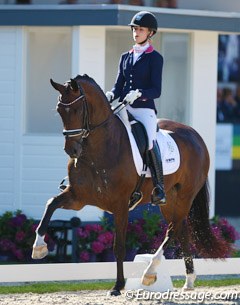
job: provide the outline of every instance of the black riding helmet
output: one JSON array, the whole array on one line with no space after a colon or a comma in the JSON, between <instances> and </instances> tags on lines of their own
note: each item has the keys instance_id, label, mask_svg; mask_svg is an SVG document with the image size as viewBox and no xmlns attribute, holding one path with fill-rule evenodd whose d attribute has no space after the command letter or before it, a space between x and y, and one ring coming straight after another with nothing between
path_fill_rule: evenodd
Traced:
<instances>
[{"instance_id":1,"label":"black riding helmet","mask_svg":"<svg viewBox=\"0 0 240 305\"><path fill-rule=\"evenodd\" d=\"M131 27L136 26L144 27L148 28L154 32L154 35L157 31L158 26L157 22L156 17L151 13L147 11L141 11L139 12L133 16L133 17L130 24L129 24Z\"/></svg>"}]
</instances>

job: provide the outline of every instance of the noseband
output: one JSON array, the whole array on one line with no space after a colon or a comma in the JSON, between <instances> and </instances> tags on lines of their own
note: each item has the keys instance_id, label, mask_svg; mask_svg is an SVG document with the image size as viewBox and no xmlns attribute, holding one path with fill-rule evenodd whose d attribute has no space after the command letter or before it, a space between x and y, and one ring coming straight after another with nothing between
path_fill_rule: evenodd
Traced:
<instances>
[{"instance_id":1,"label":"noseband","mask_svg":"<svg viewBox=\"0 0 240 305\"><path fill-rule=\"evenodd\" d=\"M83 102L83 125L82 123L83 128L66 130L67 129L63 129L63 134L66 138L70 138L79 136L82 138L86 138L89 136L90 132L99 127L103 125L109 120L112 115L105 120L101 123L95 126L90 127L89 111L88 106L87 100L82 88L81 87L78 83L78 87L80 91L80 96L73 101L69 103L64 103L62 102L60 97L58 97L58 106L59 104L66 108L70 107L74 104L82 100Z\"/></svg>"},{"instance_id":2,"label":"noseband","mask_svg":"<svg viewBox=\"0 0 240 305\"><path fill-rule=\"evenodd\" d=\"M71 106L77 102L83 100L83 108L84 106L83 113L83 126L87 126L85 128L73 129L68 130L64 129L63 130L63 135L67 138L73 137L80 136L83 138L87 138L89 134L90 130L88 106L87 105L86 99L84 94L81 94L80 96L70 103L65 103L61 102L60 97L58 99L58 104L60 104L66 108Z\"/></svg>"}]
</instances>

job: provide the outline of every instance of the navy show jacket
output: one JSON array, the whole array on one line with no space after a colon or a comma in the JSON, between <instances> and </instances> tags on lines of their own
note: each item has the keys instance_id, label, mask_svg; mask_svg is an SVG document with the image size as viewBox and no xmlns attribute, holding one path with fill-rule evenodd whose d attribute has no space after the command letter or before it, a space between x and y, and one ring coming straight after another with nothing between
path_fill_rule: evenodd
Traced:
<instances>
[{"instance_id":1,"label":"navy show jacket","mask_svg":"<svg viewBox=\"0 0 240 305\"><path fill-rule=\"evenodd\" d=\"M118 73L115 84L112 90L114 94L114 99L119 98L119 102L121 102L129 92L129 91L138 89L142 92L142 96L136 100L134 102L131 106L135 108L150 108L156 110L154 99L159 97L161 95L162 79L163 58L151 45L138 58L133 66L133 49L128 52L122 54L120 60L118 69Z\"/></svg>"}]
</instances>

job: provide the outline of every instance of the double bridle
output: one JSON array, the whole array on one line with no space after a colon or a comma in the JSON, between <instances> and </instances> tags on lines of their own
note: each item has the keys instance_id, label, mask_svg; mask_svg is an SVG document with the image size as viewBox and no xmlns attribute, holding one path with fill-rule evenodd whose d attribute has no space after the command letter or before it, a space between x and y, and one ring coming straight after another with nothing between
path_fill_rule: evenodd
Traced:
<instances>
[{"instance_id":1,"label":"double bridle","mask_svg":"<svg viewBox=\"0 0 240 305\"><path fill-rule=\"evenodd\" d=\"M83 125L82 123L83 128L66 130L67 129L63 129L63 134L66 138L70 138L79 136L82 138L86 138L89 136L90 132L97 128L102 126L111 118L113 114L112 114L105 120L101 123L97 125L93 126L90 126L89 112L88 105L85 94L83 93L83 89L81 88L79 84L78 83L78 87L80 91L80 96L71 102L69 103L64 103L62 102L60 97L58 97L58 106L59 104L65 107L70 107L74 104L82 100L83 102Z\"/></svg>"}]
</instances>

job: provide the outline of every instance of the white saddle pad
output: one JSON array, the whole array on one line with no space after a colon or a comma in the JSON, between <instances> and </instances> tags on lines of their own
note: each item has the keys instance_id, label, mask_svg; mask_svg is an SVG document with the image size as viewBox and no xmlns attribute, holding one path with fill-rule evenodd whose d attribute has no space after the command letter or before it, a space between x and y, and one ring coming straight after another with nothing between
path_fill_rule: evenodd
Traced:
<instances>
[{"instance_id":1,"label":"white saddle pad","mask_svg":"<svg viewBox=\"0 0 240 305\"><path fill-rule=\"evenodd\" d=\"M173 173L176 172L179 167L180 163L180 155L179 150L175 142L171 136L168 134L172 132L170 131L160 129L158 133L157 134L157 138L158 144L160 148L161 156L162 158L163 172L164 175L168 175ZM129 138L132 150L133 157L136 169L137 172L139 176L142 174L143 168L143 162L134 137L129 127L124 124L123 119L122 121L127 131ZM151 177L151 174L149 168L147 170L146 177Z\"/></svg>"}]
</instances>

